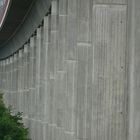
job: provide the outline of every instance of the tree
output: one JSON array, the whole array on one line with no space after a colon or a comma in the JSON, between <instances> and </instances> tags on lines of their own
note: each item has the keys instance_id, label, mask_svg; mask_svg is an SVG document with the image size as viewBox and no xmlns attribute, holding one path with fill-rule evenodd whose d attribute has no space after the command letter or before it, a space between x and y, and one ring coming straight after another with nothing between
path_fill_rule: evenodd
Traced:
<instances>
[{"instance_id":1,"label":"tree","mask_svg":"<svg viewBox=\"0 0 140 140\"><path fill-rule=\"evenodd\" d=\"M24 127L23 123L22 122L22 117L20 116L23 114L18 112L16 115L11 115L11 110L10 108L6 108L3 101L2 95L0 93L0 140L29 140L28 135L28 129Z\"/></svg>"}]
</instances>

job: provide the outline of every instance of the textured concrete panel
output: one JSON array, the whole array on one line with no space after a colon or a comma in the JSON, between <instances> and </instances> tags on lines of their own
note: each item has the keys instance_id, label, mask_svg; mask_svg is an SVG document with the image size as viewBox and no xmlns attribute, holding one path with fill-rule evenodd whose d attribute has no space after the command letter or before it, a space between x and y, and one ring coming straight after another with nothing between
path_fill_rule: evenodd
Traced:
<instances>
[{"instance_id":1,"label":"textured concrete panel","mask_svg":"<svg viewBox=\"0 0 140 140\"><path fill-rule=\"evenodd\" d=\"M66 46L65 53L66 51L65 55L66 59L71 60L75 60L76 58L76 49L77 33L77 26L76 28L77 22L77 0L68 0L68 8L67 23L67 30L66 34L67 32L66 37L67 37L66 40Z\"/></svg>"},{"instance_id":2,"label":"textured concrete panel","mask_svg":"<svg viewBox=\"0 0 140 140\"><path fill-rule=\"evenodd\" d=\"M127 1L129 0L92 0L94 1L99 4L99 3L102 4L127 4Z\"/></svg>"},{"instance_id":3,"label":"textured concrete panel","mask_svg":"<svg viewBox=\"0 0 140 140\"><path fill-rule=\"evenodd\" d=\"M90 31L91 11L92 13L90 6L92 5L91 0L85 0L87 1L83 0L78 0L77 3L78 3L77 6L77 12L78 10L77 15L77 21L78 19L77 23L78 21L77 27L78 29L77 33L78 31L78 36L77 41L80 42L87 42L87 44L90 40Z\"/></svg>"},{"instance_id":4,"label":"textured concrete panel","mask_svg":"<svg viewBox=\"0 0 140 140\"><path fill-rule=\"evenodd\" d=\"M68 0L60 0L59 3L59 14L60 16L64 16L67 15L67 11L68 13L67 9L68 10L67 8L68 4Z\"/></svg>"},{"instance_id":5,"label":"textured concrete panel","mask_svg":"<svg viewBox=\"0 0 140 140\"><path fill-rule=\"evenodd\" d=\"M71 132L75 131L74 130L75 124L75 105L76 93L75 89L76 79L75 81L76 77L75 78L76 70L76 63L75 61L71 61L67 60L66 65L66 88L65 103L65 112L66 110L65 115L65 127L64 127L66 131Z\"/></svg>"},{"instance_id":6,"label":"textured concrete panel","mask_svg":"<svg viewBox=\"0 0 140 140\"><path fill-rule=\"evenodd\" d=\"M126 110L125 106L127 98L125 91L125 61L126 53L125 55L126 47L126 6L113 6L97 5L93 5L93 31L94 53L94 61L93 65L94 69L93 90L93 129L94 133L93 134L93 138L101 140L103 139L110 140L122 139L126 139L126 130L125 123L124 119L126 118Z\"/></svg>"},{"instance_id":7,"label":"textured concrete panel","mask_svg":"<svg viewBox=\"0 0 140 140\"><path fill-rule=\"evenodd\" d=\"M57 22L58 24L57 18L58 20L57 15L58 17L57 13L58 9L57 6L58 8L58 2L55 0L53 0L52 3L52 13L50 17L50 30L51 28L49 35L50 33L50 43L48 47L48 62L49 60L48 64L49 66L48 70L50 74L50 77L53 78L55 77L56 69L57 52L58 42L58 36L57 25L58 27Z\"/></svg>"},{"instance_id":8,"label":"textured concrete panel","mask_svg":"<svg viewBox=\"0 0 140 140\"><path fill-rule=\"evenodd\" d=\"M65 108L64 104L65 106L65 102L66 88L66 79L65 72L61 71L59 72L57 72L55 83L55 112L56 110L55 114L56 120L55 119L57 126L58 127L64 127Z\"/></svg>"},{"instance_id":9,"label":"textured concrete panel","mask_svg":"<svg viewBox=\"0 0 140 140\"><path fill-rule=\"evenodd\" d=\"M129 80L129 85L130 103L129 105L130 109L130 116L129 123L130 121L129 127L129 140L138 140L140 136L140 132L139 134L140 128L140 124L139 120L140 116L140 111L139 102L140 96L139 91L140 87L139 72L139 61L140 63L139 56L140 51L139 46L140 41L139 38L139 26L140 21L139 17L140 9L138 8L140 4L140 1L136 0L134 1L129 1L129 8L131 8L131 10L129 12L129 22L128 20L129 27L128 34L129 56L130 60L129 61L130 65L129 70L130 79Z\"/></svg>"},{"instance_id":10,"label":"textured concrete panel","mask_svg":"<svg viewBox=\"0 0 140 140\"><path fill-rule=\"evenodd\" d=\"M36 65L35 63L36 67L36 78L35 83L36 81L35 85L36 84L35 86L36 90L35 95L36 105L35 103L36 107L36 115L37 113L36 118L38 120L40 120L40 116L41 118L40 113L40 102L41 104L40 99L40 93L41 95L40 90L40 69L41 71L40 67L41 57L41 53L42 39L42 27L38 28L37 30L36 45L37 45L36 48Z\"/></svg>"},{"instance_id":11,"label":"textured concrete panel","mask_svg":"<svg viewBox=\"0 0 140 140\"><path fill-rule=\"evenodd\" d=\"M78 124L76 126L76 138L78 139L85 138L85 123L86 117L85 113L86 109L86 104L85 99L87 98L85 98L87 93L86 92L87 85L86 81L87 69L87 61L88 47L82 44L78 44L78 55L77 62L78 60L77 73L77 89L76 106L76 123L74 124Z\"/></svg>"},{"instance_id":12,"label":"textured concrete panel","mask_svg":"<svg viewBox=\"0 0 140 140\"><path fill-rule=\"evenodd\" d=\"M62 70L64 69L65 61L66 46L66 42L67 28L67 16L63 16L59 15L59 20L58 29L59 27L58 34L58 47L57 62L57 70Z\"/></svg>"},{"instance_id":13,"label":"textured concrete panel","mask_svg":"<svg viewBox=\"0 0 140 140\"><path fill-rule=\"evenodd\" d=\"M92 96L94 96L93 91L92 78L93 80L93 47L91 46L92 47L88 47L88 51L87 64L87 84L86 91L87 89L86 93L87 92L85 101L86 105L86 118L85 122L86 120L85 124L86 122L85 134L85 138L90 140L91 139L93 138L91 136L93 132L92 127L92 111L91 111L94 106L92 105L92 101L94 97Z\"/></svg>"}]
</instances>

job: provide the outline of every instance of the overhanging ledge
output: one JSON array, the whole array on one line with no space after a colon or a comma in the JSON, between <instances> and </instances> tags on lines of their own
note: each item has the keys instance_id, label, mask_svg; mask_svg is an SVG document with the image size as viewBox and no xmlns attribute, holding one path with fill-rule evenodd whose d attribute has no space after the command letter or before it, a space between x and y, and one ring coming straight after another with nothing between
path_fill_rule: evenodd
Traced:
<instances>
[{"instance_id":1,"label":"overhanging ledge","mask_svg":"<svg viewBox=\"0 0 140 140\"><path fill-rule=\"evenodd\" d=\"M32 4L33 4L34 0L6 0L2 7L1 8L1 18L2 18L0 23L2 24L2 27L0 27L0 47L4 45L16 32L21 25L24 21L24 20L26 17L26 16L31 8Z\"/></svg>"},{"instance_id":2,"label":"overhanging ledge","mask_svg":"<svg viewBox=\"0 0 140 140\"><path fill-rule=\"evenodd\" d=\"M21 21L20 24L16 25L16 27L18 27L18 29L16 28L12 29L11 34L8 37L9 32L11 29L10 27L15 27L15 26L15 22L19 22L19 20L19 18L14 16L14 13L11 12L12 4L11 6L8 13L7 17L2 29L0 32L0 59L3 59L9 56L15 52L22 47L24 43L25 43L35 30L38 26L43 18L49 10L51 4L51 0L22 0L23 2L27 4L30 1L29 7L26 9L26 14L24 15L24 19L20 20ZM16 10L17 11L22 8L20 7L18 7L18 3L20 3L22 2L18 0L13 0L12 3L16 9ZM13 20L13 22L10 21L8 22L8 17L9 15L11 20L12 18ZM8 25L6 22L9 23L12 26L5 26ZM23 9L25 9L27 5L26 6L24 5ZM17 13L17 17L19 13L18 11ZM28 9L28 13L27 14L27 9ZM23 14L22 12L19 14ZM7 33L6 31L7 29ZM17 1L17 4L16 2Z\"/></svg>"}]
</instances>

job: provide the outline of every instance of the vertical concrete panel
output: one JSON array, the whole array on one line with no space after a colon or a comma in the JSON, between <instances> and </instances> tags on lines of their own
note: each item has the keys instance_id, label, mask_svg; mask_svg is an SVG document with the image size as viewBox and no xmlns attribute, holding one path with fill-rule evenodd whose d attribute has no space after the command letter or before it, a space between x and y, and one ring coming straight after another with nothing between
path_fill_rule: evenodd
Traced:
<instances>
[{"instance_id":1,"label":"vertical concrete panel","mask_svg":"<svg viewBox=\"0 0 140 140\"><path fill-rule=\"evenodd\" d=\"M139 26L140 21L139 17L140 9L139 10L140 1L136 0L132 1L129 0L129 1L128 5L130 10L129 11L128 36L129 55L130 60L129 67L130 65L129 70L130 78L129 85L130 103L129 108L130 106L130 111L129 113L130 117L129 122L130 120L129 131L129 135L128 139L131 140L138 140L140 136L140 132L139 134L140 128L140 120L139 122L140 114L140 109L139 102L140 96L139 92L140 86L139 87L140 83L139 68L140 70L139 63L140 63L139 56L140 52L139 45L140 44L139 39Z\"/></svg>"},{"instance_id":2,"label":"vertical concrete panel","mask_svg":"<svg viewBox=\"0 0 140 140\"><path fill-rule=\"evenodd\" d=\"M66 43L66 32L67 20L67 16L65 15L59 15L58 31L58 52L57 57L58 55L57 60L57 70L63 70L64 69L65 61L65 51L66 47L65 49Z\"/></svg>"},{"instance_id":3,"label":"vertical concrete panel","mask_svg":"<svg viewBox=\"0 0 140 140\"><path fill-rule=\"evenodd\" d=\"M64 130L62 128L58 127L57 128L55 132L56 134L56 138L55 139L61 140L65 140L64 134Z\"/></svg>"},{"instance_id":4,"label":"vertical concrete panel","mask_svg":"<svg viewBox=\"0 0 140 140\"><path fill-rule=\"evenodd\" d=\"M89 46L88 49L87 68L87 89L86 93L87 91L86 98L86 133L85 138L90 140L93 138L91 137L93 132L92 127L92 111L91 111L93 107L92 102L93 97L94 99L93 94L93 87L92 83L93 75L93 46Z\"/></svg>"},{"instance_id":5,"label":"vertical concrete panel","mask_svg":"<svg viewBox=\"0 0 140 140\"><path fill-rule=\"evenodd\" d=\"M2 83L2 89L4 93L5 88L4 90L5 77L5 60L3 60L2 63L3 68L2 71L3 75L2 80L3 78Z\"/></svg>"},{"instance_id":6,"label":"vertical concrete panel","mask_svg":"<svg viewBox=\"0 0 140 140\"><path fill-rule=\"evenodd\" d=\"M11 68L12 74L12 85L11 83L12 87L11 86L12 90L12 93L11 91L12 94L11 93L12 98L13 111L15 112L15 91L14 93L15 87L15 81L14 83L15 79L14 64L15 61L14 60L14 55L12 55L12 70Z\"/></svg>"},{"instance_id":7,"label":"vertical concrete panel","mask_svg":"<svg viewBox=\"0 0 140 140\"><path fill-rule=\"evenodd\" d=\"M35 94L36 98L35 96L36 100L36 105L35 103L36 111L36 115L35 115L38 120L40 119L40 107L39 109L40 105L40 66L41 56L41 52L42 38L42 27L38 28L37 30L36 45L36 81L35 79L36 83L35 82L36 86L36 93Z\"/></svg>"},{"instance_id":8,"label":"vertical concrete panel","mask_svg":"<svg viewBox=\"0 0 140 140\"><path fill-rule=\"evenodd\" d=\"M19 101L19 111L21 111L21 110L22 104L21 106L22 100L22 96L21 98L22 94L21 96L22 92L21 93L22 88L22 59L23 53L22 55L22 50L19 50L19 55L18 62L19 60L18 67L19 71L18 82L18 87Z\"/></svg>"},{"instance_id":9,"label":"vertical concrete panel","mask_svg":"<svg viewBox=\"0 0 140 140\"><path fill-rule=\"evenodd\" d=\"M35 37L31 37L30 39L29 54L30 52L29 57L29 79L28 77L29 81L29 118L32 118L33 116L34 107L33 105L34 101L33 103L34 98L33 100L34 88L34 84L33 86L34 78L34 74L33 76L34 72L33 74L34 68L34 51L35 45L34 47L35 43Z\"/></svg>"},{"instance_id":10,"label":"vertical concrete panel","mask_svg":"<svg viewBox=\"0 0 140 140\"><path fill-rule=\"evenodd\" d=\"M7 105L9 106L10 105L10 84L12 84L10 83L10 57L8 58L8 68L7 69L8 69L8 101L7 101ZM2 69L1 69L2 70ZM1 71L2 72L2 71ZM2 77L1 77L2 78Z\"/></svg>"},{"instance_id":11,"label":"vertical concrete panel","mask_svg":"<svg viewBox=\"0 0 140 140\"><path fill-rule=\"evenodd\" d=\"M49 81L47 80L48 76L48 55L47 57L48 52L48 48L50 43L49 36L49 26L50 28L49 20L49 16L45 16L47 17L44 17L44 31L43 38L44 52L45 50L44 59L45 59L44 64L45 65L44 72L44 89L45 87L44 94L45 94L44 99L44 113L43 111L44 115L44 121L48 123L49 121L49 100L48 83ZM46 131L49 129L45 128L47 129Z\"/></svg>"},{"instance_id":12,"label":"vertical concrete panel","mask_svg":"<svg viewBox=\"0 0 140 140\"><path fill-rule=\"evenodd\" d=\"M13 66L13 72L14 82L13 87L14 101L14 109L16 113L17 111L17 92L18 80L17 82L18 77L17 64L17 58L18 56L16 52L13 57L14 61Z\"/></svg>"},{"instance_id":13,"label":"vertical concrete panel","mask_svg":"<svg viewBox=\"0 0 140 140\"><path fill-rule=\"evenodd\" d=\"M14 79L13 75L14 77L13 70L13 60L14 62L13 58L13 54L11 57L11 63L10 61L11 65L10 63L11 67L10 65L11 71L11 80L10 78L11 82L10 94L11 98L10 96L11 100L11 106L12 104L14 108L14 99L13 90L14 86L13 88L14 83L13 79ZM5 68L5 67L4 66L4 68Z\"/></svg>"},{"instance_id":14,"label":"vertical concrete panel","mask_svg":"<svg viewBox=\"0 0 140 140\"><path fill-rule=\"evenodd\" d=\"M33 100L32 99L33 103L33 110L32 108L33 112L32 117L34 119L37 117L35 116L36 110L36 70L37 72L36 66L37 60L36 62L37 57L36 56L37 42L37 37L38 36L34 35L34 44L33 42L34 47L33 52L34 56L33 67L33 92L32 96Z\"/></svg>"},{"instance_id":15,"label":"vertical concrete panel","mask_svg":"<svg viewBox=\"0 0 140 140\"><path fill-rule=\"evenodd\" d=\"M24 107L23 109L24 105L23 103L24 101L24 47L22 50L21 64L21 112L25 111L24 110Z\"/></svg>"},{"instance_id":16,"label":"vertical concrete panel","mask_svg":"<svg viewBox=\"0 0 140 140\"><path fill-rule=\"evenodd\" d=\"M8 82L9 80L8 89L8 93L9 91L8 96L8 105L10 105L10 83L11 85L10 81L11 83L10 78L10 56L8 59Z\"/></svg>"},{"instance_id":17,"label":"vertical concrete panel","mask_svg":"<svg viewBox=\"0 0 140 140\"><path fill-rule=\"evenodd\" d=\"M12 89L13 103L13 109L15 113L16 105L16 57L14 53L13 58L12 71L12 77L13 75L12 82Z\"/></svg>"},{"instance_id":18,"label":"vertical concrete panel","mask_svg":"<svg viewBox=\"0 0 140 140\"><path fill-rule=\"evenodd\" d=\"M7 76L7 62L5 58L4 63L4 92L6 92L6 88Z\"/></svg>"},{"instance_id":19,"label":"vertical concrete panel","mask_svg":"<svg viewBox=\"0 0 140 140\"><path fill-rule=\"evenodd\" d=\"M127 1L129 0L92 0L99 4L127 4Z\"/></svg>"},{"instance_id":20,"label":"vertical concrete panel","mask_svg":"<svg viewBox=\"0 0 140 140\"><path fill-rule=\"evenodd\" d=\"M46 17L44 19L42 35L42 39L41 54L40 72L40 99L42 111L41 109L41 119L42 121L46 121L45 114L46 116L46 108L47 92L47 55L48 51L49 39L49 19L50 18Z\"/></svg>"},{"instance_id":21,"label":"vertical concrete panel","mask_svg":"<svg viewBox=\"0 0 140 140\"><path fill-rule=\"evenodd\" d=\"M66 43L67 27L67 22L68 6L68 0L60 0L59 3L59 7L58 12L59 10L58 15L59 13L58 22L58 57L57 68L58 70L62 70L64 69L65 61L65 53L66 49L65 45L66 47Z\"/></svg>"},{"instance_id":22,"label":"vertical concrete panel","mask_svg":"<svg viewBox=\"0 0 140 140\"><path fill-rule=\"evenodd\" d=\"M2 88L2 61L0 61L0 87ZM3 89L1 89L1 90L2 90Z\"/></svg>"},{"instance_id":23,"label":"vertical concrete panel","mask_svg":"<svg viewBox=\"0 0 140 140\"><path fill-rule=\"evenodd\" d=\"M23 112L23 116L25 117L25 78L26 80L25 75L25 57L26 59L25 54L25 45L23 46L22 57L22 75L21 73L22 77L22 78L21 82L22 80L21 86L22 84L21 93L21 112Z\"/></svg>"},{"instance_id":24,"label":"vertical concrete panel","mask_svg":"<svg viewBox=\"0 0 140 140\"><path fill-rule=\"evenodd\" d=\"M56 67L55 69L56 64L55 55L56 54L54 48L56 48L56 39L54 40L53 41L52 34L56 35L55 29L53 33L51 30L52 30L52 26L51 24L52 22L51 15L48 15L48 34L46 34L46 36L48 39L48 48L46 56L47 54L47 60L46 71L47 69L46 73L47 83L46 88L48 89L46 90L47 94L46 99L47 97L46 104L46 120L48 123L48 134L47 138L51 140L53 140L53 136L55 137L54 131L54 127L56 127L56 114L54 113L56 113L55 109L56 111L55 102L55 75ZM52 11L56 11L56 7L57 3L55 1L52 8ZM55 16L56 18L56 12L52 12ZM53 23L56 24L56 22ZM54 42L54 43L51 42L55 41Z\"/></svg>"},{"instance_id":25,"label":"vertical concrete panel","mask_svg":"<svg viewBox=\"0 0 140 140\"><path fill-rule=\"evenodd\" d=\"M19 87L19 79L20 75L19 62L19 51L15 52L17 53L17 59L16 57L17 61L16 63L17 75L17 85L16 89L17 99L17 105L16 110L19 111L19 103L20 105L19 100L19 89L18 91Z\"/></svg>"},{"instance_id":26,"label":"vertical concrete panel","mask_svg":"<svg viewBox=\"0 0 140 140\"><path fill-rule=\"evenodd\" d=\"M3 85L4 81L4 60L2 60L2 65L1 63L2 67L2 78L1 76L2 80L2 83L1 81L2 88L1 89L3 93L4 87L3 88L4 83Z\"/></svg>"},{"instance_id":27,"label":"vertical concrete panel","mask_svg":"<svg viewBox=\"0 0 140 140\"><path fill-rule=\"evenodd\" d=\"M68 60L76 60L76 50L77 34L77 25L76 27L77 23L77 0L68 0L68 8L67 23L67 27L66 42L65 57Z\"/></svg>"},{"instance_id":28,"label":"vertical concrete panel","mask_svg":"<svg viewBox=\"0 0 140 140\"><path fill-rule=\"evenodd\" d=\"M3 61L1 61L1 90L3 90Z\"/></svg>"},{"instance_id":29,"label":"vertical concrete panel","mask_svg":"<svg viewBox=\"0 0 140 140\"><path fill-rule=\"evenodd\" d=\"M9 105L11 105L11 58L9 56Z\"/></svg>"},{"instance_id":30,"label":"vertical concrete panel","mask_svg":"<svg viewBox=\"0 0 140 140\"><path fill-rule=\"evenodd\" d=\"M22 95L22 91L21 93L22 87L22 59L23 55L22 50L19 50L19 58L18 62L19 60L18 68L19 66L19 71L18 82L18 86L19 100L19 111L21 111L22 107L22 97L21 99Z\"/></svg>"},{"instance_id":31,"label":"vertical concrete panel","mask_svg":"<svg viewBox=\"0 0 140 140\"><path fill-rule=\"evenodd\" d=\"M87 72L87 61L88 47L83 44L78 44L78 54L77 58L78 62L77 79L77 97L76 114L77 114L76 117L76 138L79 139L85 139L85 130L86 126L85 128L86 113L85 110L86 112L86 102L87 86L87 78L86 80Z\"/></svg>"},{"instance_id":32,"label":"vertical concrete panel","mask_svg":"<svg viewBox=\"0 0 140 140\"><path fill-rule=\"evenodd\" d=\"M37 121L33 120L32 125L32 139L35 140L36 135L35 128L35 122Z\"/></svg>"},{"instance_id":33,"label":"vertical concrete panel","mask_svg":"<svg viewBox=\"0 0 140 140\"><path fill-rule=\"evenodd\" d=\"M0 85L2 88L2 61L0 61Z\"/></svg>"},{"instance_id":34,"label":"vertical concrete panel","mask_svg":"<svg viewBox=\"0 0 140 140\"><path fill-rule=\"evenodd\" d=\"M65 112L66 110L65 115L65 131L72 132L74 131L75 121L75 103L76 95L75 86L76 82L75 84L76 80L75 82L76 76L75 78L76 68L76 61L72 61L68 60L66 62L66 93L65 97L66 95L65 102Z\"/></svg>"},{"instance_id":35,"label":"vertical concrete panel","mask_svg":"<svg viewBox=\"0 0 140 140\"><path fill-rule=\"evenodd\" d=\"M91 21L90 12L91 12L90 9L91 11L90 7L91 9L90 5L92 4L91 0L85 0L87 1L83 0L78 0L77 3L78 3L77 6L77 11L78 11L77 15L78 23L77 21L78 25L77 23L78 31L77 38L78 42L84 42L88 43L90 40L90 30L91 32L90 27L90 19Z\"/></svg>"},{"instance_id":36,"label":"vertical concrete panel","mask_svg":"<svg viewBox=\"0 0 140 140\"><path fill-rule=\"evenodd\" d=\"M6 89L7 79L7 60L5 58L4 62L5 60L4 64L5 62L5 69L4 80L5 78L4 83L4 93L8 92L7 91ZM6 93L4 96L4 101L6 98ZM4 102L6 103L5 100Z\"/></svg>"},{"instance_id":37,"label":"vertical concrete panel","mask_svg":"<svg viewBox=\"0 0 140 140\"><path fill-rule=\"evenodd\" d=\"M29 50L29 44L25 44L27 45L24 45L24 94L23 92L24 96L23 94L24 104L24 112L23 112L25 117L28 117L28 104L29 102L28 101L29 97L28 99L29 95L29 88L28 90L29 82L29 78L28 80L29 76L29 72L28 65L29 67L28 63L29 59L28 60L29 56L28 58Z\"/></svg>"},{"instance_id":38,"label":"vertical concrete panel","mask_svg":"<svg viewBox=\"0 0 140 140\"><path fill-rule=\"evenodd\" d=\"M11 63L10 58L9 56L9 67L8 65L9 69L8 67L9 71L9 79L8 77L9 83L9 89L8 87L9 93L9 98L8 105L10 105L11 98L10 94L11 84L10 78L11 80L11 72L10 63L11 65L10 61Z\"/></svg>"},{"instance_id":39,"label":"vertical concrete panel","mask_svg":"<svg viewBox=\"0 0 140 140\"><path fill-rule=\"evenodd\" d=\"M5 65L4 68L5 66L4 71L5 69L4 78L4 93L8 92L7 91L6 89L7 77L7 63L6 59L4 60L5 62L4 61ZM6 93L4 96L4 101L6 98ZM5 101L4 102L5 104Z\"/></svg>"},{"instance_id":40,"label":"vertical concrete panel","mask_svg":"<svg viewBox=\"0 0 140 140\"><path fill-rule=\"evenodd\" d=\"M8 94L7 97L7 106L9 106L9 102L10 98L9 94L10 92L10 70L9 63L10 65L10 60L11 59L7 58L7 63L8 67L7 65L7 70L8 74L7 72L8 76L7 74L8 79L8 83L7 88L8 93L6 94Z\"/></svg>"},{"instance_id":41,"label":"vertical concrete panel","mask_svg":"<svg viewBox=\"0 0 140 140\"><path fill-rule=\"evenodd\" d=\"M58 2L57 0L53 0L52 3L52 9L50 19L50 44L48 48L48 62L49 60L48 65L49 65L48 70L49 74L51 78L55 78L57 62L57 53L58 47L57 49L58 45L58 32L57 27L58 29L57 25L58 27Z\"/></svg>"},{"instance_id":42,"label":"vertical concrete panel","mask_svg":"<svg viewBox=\"0 0 140 140\"><path fill-rule=\"evenodd\" d=\"M92 7L93 1L91 0L83 1L85 0L79 0L78 3L78 8L77 6L78 14L77 16L78 22L77 26L78 30L77 34L78 48L78 68L77 79L78 77L77 86L77 103L79 107L77 114L81 114L77 117L78 125L80 125L76 127L77 129L77 139L91 139L91 125L92 115L90 110L92 110L92 75L93 55L93 49L91 45L91 40L92 26ZM82 94L80 93L82 90ZM82 103L82 108L81 106Z\"/></svg>"},{"instance_id":43,"label":"vertical concrete panel","mask_svg":"<svg viewBox=\"0 0 140 140\"><path fill-rule=\"evenodd\" d=\"M54 0L52 3L51 15L49 15L48 22L48 42L47 59L47 93L47 102L48 107L45 109L48 109L48 119L49 123L48 130L48 136L50 140L55 140L56 138L56 134L57 118L56 113L57 109L56 104L56 85L56 80L57 64L58 46L58 1Z\"/></svg>"},{"instance_id":44,"label":"vertical concrete panel","mask_svg":"<svg viewBox=\"0 0 140 140\"><path fill-rule=\"evenodd\" d=\"M54 79L48 79L48 83L49 81L48 86L48 91L47 89L48 93L48 100L47 100L49 103L49 122L50 124L54 124L54 117L57 117L55 116L54 115L54 108L53 110L54 102Z\"/></svg>"},{"instance_id":45,"label":"vertical concrete panel","mask_svg":"<svg viewBox=\"0 0 140 140\"><path fill-rule=\"evenodd\" d=\"M66 76L65 72L61 71L58 71L56 76L55 87L55 96L56 94L55 99L55 107L56 109L55 112L56 110L55 114L57 127L64 127L65 108L65 104L66 88Z\"/></svg>"},{"instance_id":46,"label":"vertical concrete panel","mask_svg":"<svg viewBox=\"0 0 140 140\"><path fill-rule=\"evenodd\" d=\"M28 117L28 122L30 128L31 126L30 125L30 121L31 113L30 115L31 111L31 78L32 80L31 72L31 68L33 65L32 64L34 63L31 63L31 59L32 51L30 40L29 39L28 48L27 63L28 75L26 76L28 76L27 80L28 80L27 90L28 94L27 92L28 95L27 96L28 100L27 98L28 102L28 107L27 111Z\"/></svg>"},{"instance_id":47,"label":"vertical concrete panel","mask_svg":"<svg viewBox=\"0 0 140 140\"><path fill-rule=\"evenodd\" d=\"M40 120L42 121L44 120L44 116L45 104L44 105L45 101L45 72L46 68L45 70L46 66L46 50L47 48L45 44L44 43L44 32L46 32L44 29L44 25L42 28L41 38L41 42L40 57L41 57L40 60L40 80L39 95L39 102L40 106L39 104L40 116Z\"/></svg>"},{"instance_id":48,"label":"vertical concrete panel","mask_svg":"<svg viewBox=\"0 0 140 140\"><path fill-rule=\"evenodd\" d=\"M64 140L75 140L74 137L74 132L65 132L64 135Z\"/></svg>"},{"instance_id":49,"label":"vertical concrete panel","mask_svg":"<svg viewBox=\"0 0 140 140\"><path fill-rule=\"evenodd\" d=\"M7 91L6 87L7 85L7 59L5 59L5 82L4 87L5 85L4 90L5 88L4 93L4 102L6 105L6 101Z\"/></svg>"},{"instance_id":50,"label":"vertical concrete panel","mask_svg":"<svg viewBox=\"0 0 140 140\"><path fill-rule=\"evenodd\" d=\"M67 12L68 8L68 0L60 0L59 3L59 15L62 16L68 15L67 14L68 10Z\"/></svg>"},{"instance_id":51,"label":"vertical concrete panel","mask_svg":"<svg viewBox=\"0 0 140 140\"><path fill-rule=\"evenodd\" d=\"M105 5L93 5L93 31L94 59L93 57L94 62L93 69L94 75L93 84L93 130L94 132L92 136L94 139L105 140L103 139L109 140L126 139L126 133L125 122L124 118L126 117L124 104L125 90L125 62L126 52L125 54L126 48L126 6L118 5L109 6Z\"/></svg>"},{"instance_id":52,"label":"vertical concrete panel","mask_svg":"<svg viewBox=\"0 0 140 140\"><path fill-rule=\"evenodd\" d=\"M9 58L7 58L6 61L6 74L7 72L6 76L7 74L6 83L6 93L4 93L4 97L5 103L8 108L9 104Z\"/></svg>"}]
</instances>

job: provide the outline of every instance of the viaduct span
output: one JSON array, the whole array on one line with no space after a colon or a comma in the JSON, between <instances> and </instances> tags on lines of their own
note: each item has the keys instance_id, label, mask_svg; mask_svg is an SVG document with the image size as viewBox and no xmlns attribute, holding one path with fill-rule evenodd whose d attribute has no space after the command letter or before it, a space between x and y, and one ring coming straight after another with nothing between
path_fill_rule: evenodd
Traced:
<instances>
[{"instance_id":1,"label":"viaduct span","mask_svg":"<svg viewBox=\"0 0 140 140\"><path fill-rule=\"evenodd\" d=\"M23 113L23 119L26 126L29 127L31 140L140 140L140 7L140 0L19 0L1 0L0 7L0 88L4 94L4 99L7 106L12 105L15 113L19 111Z\"/></svg>"}]
</instances>

